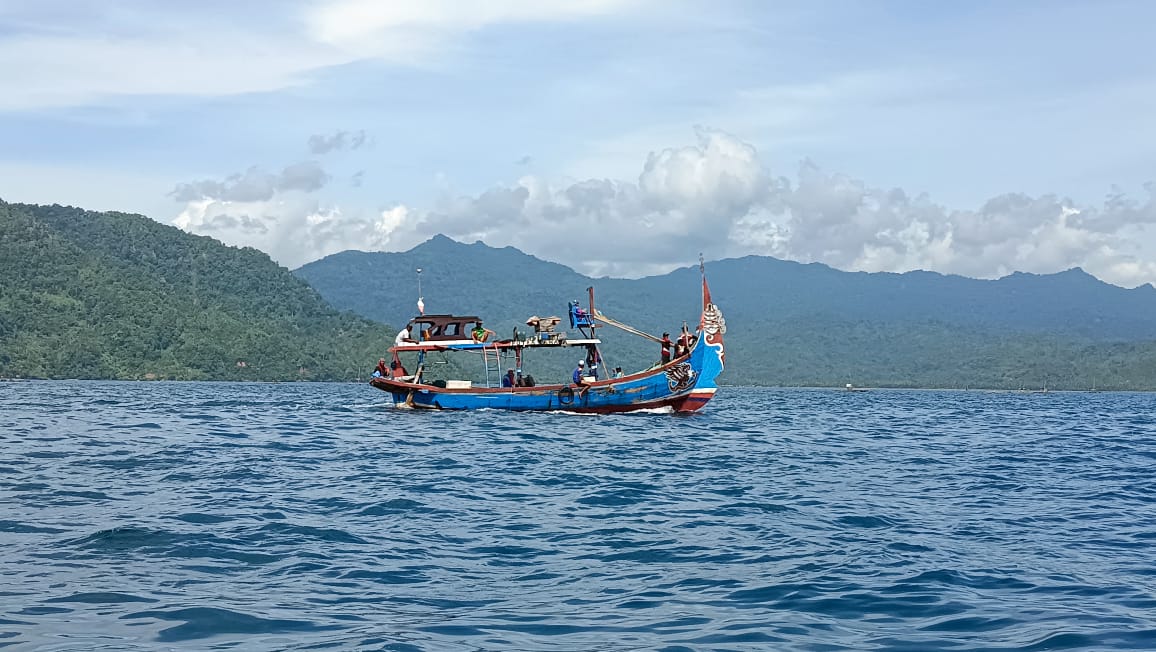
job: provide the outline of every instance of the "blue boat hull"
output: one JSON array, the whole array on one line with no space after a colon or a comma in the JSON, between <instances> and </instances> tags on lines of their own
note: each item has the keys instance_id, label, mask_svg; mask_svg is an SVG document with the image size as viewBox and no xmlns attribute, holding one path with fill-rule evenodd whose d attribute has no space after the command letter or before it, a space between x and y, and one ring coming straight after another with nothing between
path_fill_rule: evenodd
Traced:
<instances>
[{"instance_id":1,"label":"blue boat hull","mask_svg":"<svg viewBox=\"0 0 1156 652\"><path fill-rule=\"evenodd\" d=\"M391 394L398 407L452 410L491 409L522 411L568 411L586 413L611 413L653 409L680 412L693 412L704 406L718 389L714 381L723 368L724 354L721 339L712 345L700 330L690 354L662 366L621 378L597 381L584 386L566 385L547 385L534 387L450 389L383 378L372 379L371 384Z\"/></svg>"},{"instance_id":2,"label":"blue boat hull","mask_svg":"<svg viewBox=\"0 0 1156 652\"><path fill-rule=\"evenodd\" d=\"M716 379L723 370L725 361L724 336L726 328L722 313L712 301L703 270L702 285L702 313L688 353L665 364L621 378L598 381L582 385L550 385L531 387L485 388L452 388L412 382L412 377L395 378L383 377L371 379L372 385L391 394L397 407L451 410L493 409L521 411L567 411L585 413L609 413L645 410L668 410L676 412L693 412L702 408L717 391ZM468 344L471 349L488 345ZM396 358L397 347L391 350Z\"/></svg>"}]
</instances>

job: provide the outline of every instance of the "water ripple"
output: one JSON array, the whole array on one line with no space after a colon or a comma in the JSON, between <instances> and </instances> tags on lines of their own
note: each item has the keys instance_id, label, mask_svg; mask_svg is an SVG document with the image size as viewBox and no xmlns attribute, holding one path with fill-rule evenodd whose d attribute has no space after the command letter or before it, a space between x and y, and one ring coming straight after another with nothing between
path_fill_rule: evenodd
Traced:
<instances>
[{"instance_id":1,"label":"water ripple","mask_svg":"<svg viewBox=\"0 0 1156 652\"><path fill-rule=\"evenodd\" d=\"M1151 557L1156 535L1156 423L1149 395L875 391L865 393L727 388L699 415L437 414L388 410L373 390L356 384L28 383L3 384L0 411L0 648L37 650L282 649L465 650L1149 650L1156 639L1156 574Z\"/></svg>"}]
</instances>

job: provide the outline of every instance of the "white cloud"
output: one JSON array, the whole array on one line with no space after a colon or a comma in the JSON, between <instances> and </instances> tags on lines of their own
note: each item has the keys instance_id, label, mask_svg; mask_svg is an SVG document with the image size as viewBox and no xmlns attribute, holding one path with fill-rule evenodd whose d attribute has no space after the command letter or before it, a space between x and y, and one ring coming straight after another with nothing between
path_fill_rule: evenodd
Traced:
<instances>
[{"instance_id":1,"label":"white cloud","mask_svg":"<svg viewBox=\"0 0 1156 652\"><path fill-rule=\"evenodd\" d=\"M566 21L613 13L635 3L628 0L585 0L578 2L563 0L488 0L484 2L460 2L456 0L427 0L423 2L381 2L377 0L337 0L329 2L322 2L306 13L309 34L314 40L366 56L389 58L404 58L447 47L455 36L495 24Z\"/></svg>"},{"instance_id":2,"label":"white cloud","mask_svg":"<svg viewBox=\"0 0 1156 652\"><path fill-rule=\"evenodd\" d=\"M333 253L350 249L383 249L391 246L391 235L406 215L404 207L384 214L379 218L365 217L359 214L347 214L338 206L327 206L299 192L281 193L271 200L243 202L213 199L201 199L188 202L172 224L191 233L211 236L233 246L248 246L262 250L282 265L293 268Z\"/></svg>"},{"instance_id":3,"label":"white cloud","mask_svg":"<svg viewBox=\"0 0 1156 652\"><path fill-rule=\"evenodd\" d=\"M279 173L272 173L264 170L257 166L252 166L243 173L231 175L223 181L203 180L179 184L170 194L179 201L189 201L205 199L214 199L238 202L253 202L270 200L279 192L291 191L312 192L322 188L331 178L317 161L304 161L287 166Z\"/></svg>"},{"instance_id":4,"label":"white cloud","mask_svg":"<svg viewBox=\"0 0 1156 652\"><path fill-rule=\"evenodd\" d=\"M313 134L308 141L308 146L311 152L316 155L326 154L330 152L348 149L353 150L359 149L367 144L368 138L364 130L349 132L342 130L329 134Z\"/></svg>"},{"instance_id":5,"label":"white cloud","mask_svg":"<svg viewBox=\"0 0 1156 652\"><path fill-rule=\"evenodd\" d=\"M143 36L94 35L72 36L29 34L0 39L0 85L8 91L0 95L0 110L20 110L99 103L111 97L129 95L225 95L281 89L306 82L308 71L349 61L348 56L323 45L305 42L295 43L279 37L213 28L205 32L183 30L167 33L160 31Z\"/></svg>"},{"instance_id":6,"label":"white cloud","mask_svg":"<svg viewBox=\"0 0 1156 652\"><path fill-rule=\"evenodd\" d=\"M276 90L307 83L313 73L325 68L373 58L403 65L418 64L454 48L463 33L502 23L576 20L621 11L628 0L587 0L583 2L532 0L499 0L461 3L442 0L423 2L380 2L364 0L323 0L292 4L276 3L267 7L227 4L205 11L201 4L141 3L127 10L108 2L79 7L47 0L43 3L0 6L0 29L10 29L0 44L0 110L23 110L92 104L127 95L215 96ZM295 20L269 19L265 12L294 15Z\"/></svg>"},{"instance_id":7,"label":"white cloud","mask_svg":"<svg viewBox=\"0 0 1156 652\"><path fill-rule=\"evenodd\" d=\"M1074 206L1071 201L1053 196L1031 197L1016 193L995 197L976 210L947 210L924 195L910 197L900 189L882 190L804 161L794 179L771 175L753 146L723 132L699 129L695 145L662 150L647 157L636 182L594 179L556 186L533 175L473 196L447 196L427 211L398 204L374 216L362 216L300 200L303 188L279 188L261 201L193 200L176 221L182 228L261 248L289 267L345 249L405 250L439 233L467 242L481 240L492 246L511 246L593 275L636 276L659 273L692 263L701 251L709 258L760 254L807 262L821 262L846 270L899 272L920 269L991 279L1015 271L1050 273L1078 266L1110 282L1130 286L1156 281L1156 264L1145 261L1136 235L1156 220L1156 187L1150 185L1144 201L1114 194L1100 207ZM203 182L225 195L243 185L243 175L230 186ZM260 219L266 231L252 227Z\"/></svg>"}]
</instances>

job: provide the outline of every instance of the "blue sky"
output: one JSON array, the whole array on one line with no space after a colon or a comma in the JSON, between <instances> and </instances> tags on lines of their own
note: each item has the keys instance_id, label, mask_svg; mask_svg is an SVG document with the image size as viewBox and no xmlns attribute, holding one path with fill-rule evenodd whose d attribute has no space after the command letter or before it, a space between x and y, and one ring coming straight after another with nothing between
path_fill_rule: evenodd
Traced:
<instances>
[{"instance_id":1,"label":"blue sky","mask_svg":"<svg viewBox=\"0 0 1156 652\"><path fill-rule=\"evenodd\" d=\"M1126 287L1156 281L1156 207L1148 184L1156 175L1156 61L1149 41L1156 5L1146 2L656 2L632 0L386 3L367 0L275 2L0 2L0 199L73 204L95 209L132 211L234 244L257 246L289 268L346 248L404 250L436 233L520 249L595 274L638 276L692 263L701 249L709 257L761 254L869 271L931 270L991 278L1018 270L1045 273L1077 266Z\"/></svg>"}]
</instances>

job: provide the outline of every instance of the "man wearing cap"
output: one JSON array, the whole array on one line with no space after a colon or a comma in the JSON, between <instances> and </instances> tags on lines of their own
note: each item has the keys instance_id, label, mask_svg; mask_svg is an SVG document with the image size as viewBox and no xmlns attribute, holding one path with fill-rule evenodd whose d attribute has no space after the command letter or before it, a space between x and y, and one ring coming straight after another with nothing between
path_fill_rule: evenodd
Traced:
<instances>
[{"instance_id":1,"label":"man wearing cap","mask_svg":"<svg viewBox=\"0 0 1156 652\"><path fill-rule=\"evenodd\" d=\"M572 375L572 382L576 385L584 385L585 365L585 360L579 360L577 368L574 371Z\"/></svg>"},{"instance_id":2,"label":"man wearing cap","mask_svg":"<svg viewBox=\"0 0 1156 652\"><path fill-rule=\"evenodd\" d=\"M489 337L495 335L494 331L484 327L482 321L479 320L476 325L471 334L474 342L482 343L487 341Z\"/></svg>"}]
</instances>

